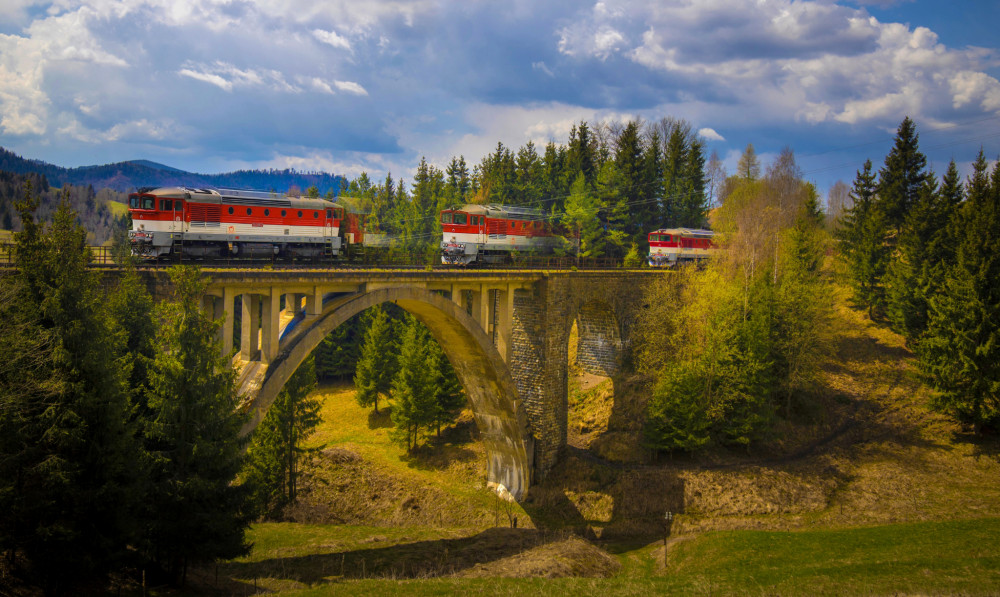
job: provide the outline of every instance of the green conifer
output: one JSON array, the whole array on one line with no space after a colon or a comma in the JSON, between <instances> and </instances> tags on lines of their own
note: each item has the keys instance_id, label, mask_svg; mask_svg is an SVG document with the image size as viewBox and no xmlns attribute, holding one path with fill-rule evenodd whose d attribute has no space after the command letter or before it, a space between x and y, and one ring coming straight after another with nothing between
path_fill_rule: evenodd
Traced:
<instances>
[{"instance_id":1,"label":"green conifer","mask_svg":"<svg viewBox=\"0 0 1000 597\"><path fill-rule=\"evenodd\" d=\"M220 323L205 315L199 306L206 284L197 268L176 266L169 270L175 293L173 299L157 305L161 323L158 332L161 349L153 363L149 405L156 415L147 432L153 456L153 492L150 499L154 518L149 523L150 555L176 580L184 582L189 564L231 558L248 553L249 547L244 536L249 520L250 511L245 488L233 483L243 463L243 442L239 434L245 417L238 412L239 398L235 385L235 373L226 356L221 356L217 333Z\"/></svg>"},{"instance_id":2,"label":"green conifer","mask_svg":"<svg viewBox=\"0 0 1000 597\"><path fill-rule=\"evenodd\" d=\"M378 413L378 399L380 395L389 395L396 372L393 345L391 323L387 314L381 306L375 306L369 311L371 313L354 380L356 391L355 397L359 405L363 407L373 406L376 414Z\"/></svg>"},{"instance_id":3,"label":"green conifer","mask_svg":"<svg viewBox=\"0 0 1000 597\"><path fill-rule=\"evenodd\" d=\"M981 150L967 187L967 199L961 210L955 230L956 255L954 265L945 269L945 279L939 293L930 299L928 332L920 347L921 365L940 394L935 406L971 426L977 432L985 426L994 428L1000 424L1000 328L997 324L1000 319L1000 253L1000 161L994 168L992 182L989 177L987 163Z\"/></svg>"}]
</instances>

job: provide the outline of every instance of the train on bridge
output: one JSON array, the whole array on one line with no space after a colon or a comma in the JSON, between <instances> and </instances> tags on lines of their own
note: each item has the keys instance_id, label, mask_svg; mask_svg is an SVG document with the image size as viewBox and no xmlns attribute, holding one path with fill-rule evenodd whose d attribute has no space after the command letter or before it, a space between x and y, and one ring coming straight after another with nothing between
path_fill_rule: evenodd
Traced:
<instances>
[{"instance_id":1,"label":"train on bridge","mask_svg":"<svg viewBox=\"0 0 1000 597\"><path fill-rule=\"evenodd\" d=\"M128 234L134 254L151 259L171 258L222 259L302 259L340 262L362 259L366 253L385 251L392 244L390 238L366 230L366 215L341 202L321 198L295 197L251 191L169 187L140 189L128 197L133 226ZM571 252L578 241L565 227L545 212L524 207L468 204L441 210L442 241L440 245L441 263L454 266L507 263ZM674 228L657 230L648 234L650 250L647 261L651 267L668 267L709 258L718 250L710 230Z\"/></svg>"}]
</instances>

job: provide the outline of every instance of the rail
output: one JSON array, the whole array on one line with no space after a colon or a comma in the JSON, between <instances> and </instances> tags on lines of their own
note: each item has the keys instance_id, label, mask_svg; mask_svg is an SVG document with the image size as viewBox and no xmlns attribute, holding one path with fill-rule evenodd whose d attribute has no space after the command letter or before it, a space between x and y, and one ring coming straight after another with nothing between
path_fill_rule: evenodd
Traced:
<instances>
[{"instance_id":1,"label":"rail","mask_svg":"<svg viewBox=\"0 0 1000 597\"><path fill-rule=\"evenodd\" d=\"M213 259L171 259L141 260L137 263L141 269L154 269L165 268L181 263L217 268L269 267L287 269L327 269L331 270L381 268L452 270L529 269L550 270L595 270L620 269L624 267L620 259L603 257L599 258L587 258L544 256L538 257L518 256L511 260L495 264L478 264L467 266L456 266L437 263L429 263L427 259L408 255L378 253L354 260L330 261L319 259L308 259L290 260L286 258L252 259L221 258ZM112 268L116 266L111 246L90 246L92 257L91 266ZM0 243L0 267L10 267L16 265L15 243Z\"/></svg>"}]
</instances>

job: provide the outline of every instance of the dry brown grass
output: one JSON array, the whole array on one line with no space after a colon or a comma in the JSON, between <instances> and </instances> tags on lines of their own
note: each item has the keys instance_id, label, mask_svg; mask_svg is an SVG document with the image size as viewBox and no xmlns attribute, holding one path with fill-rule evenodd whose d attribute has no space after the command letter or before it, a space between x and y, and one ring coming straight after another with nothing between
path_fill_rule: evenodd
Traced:
<instances>
[{"instance_id":1,"label":"dry brown grass","mask_svg":"<svg viewBox=\"0 0 1000 597\"><path fill-rule=\"evenodd\" d=\"M780 427L772 440L752 453L715 450L696 458L654 459L640 445L642 412L651 387L648 379L609 380L593 389L571 395L570 443L572 447L554 475L532 491L528 509L545 523L592 530L598 536L622 536L632 532L653 536L663 532L662 515L667 510L683 513L673 523L672 534L735 529L786 530L1000 516L1000 443L994 438L974 438L955 423L930 409L931 390L922 383L913 358L900 337L867 319L863 312L850 307L846 288L836 288L836 309L828 343L831 347L811 395L801 397L795 420Z\"/></svg>"}]
</instances>

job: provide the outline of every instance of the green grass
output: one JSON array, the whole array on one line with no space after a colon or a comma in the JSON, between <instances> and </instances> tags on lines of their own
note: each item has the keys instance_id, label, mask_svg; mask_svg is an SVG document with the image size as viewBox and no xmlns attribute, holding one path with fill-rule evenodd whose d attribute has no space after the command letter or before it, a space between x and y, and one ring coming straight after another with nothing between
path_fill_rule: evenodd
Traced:
<instances>
[{"instance_id":1,"label":"green grass","mask_svg":"<svg viewBox=\"0 0 1000 597\"><path fill-rule=\"evenodd\" d=\"M875 595L960 593L965 594L996 594L1000 589L1000 518L977 520L915 523L852 529L790 532L729 531L708 533L670 545L667 569L662 568L662 544L627 548L616 556L624 563L621 573L608 579L459 579L395 580L389 579L343 580L335 570L325 570L320 581L307 586L273 573L282 569L281 558L297 558L288 568L302 573L303 545L324 546L328 554L372 547L373 535L379 547L449 537L446 533L431 529L394 529L356 526L271 524L254 526L255 553L244 561L267 561L267 573L257 577L258 586L286 595L438 595L476 593L492 595L556 595L573 594L628 595L661 594ZM253 568L243 568L240 582L251 587L254 581ZM325 566L336 568L336 559L326 561Z\"/></svg>"},{"instance_id":2,"label":"green grass","mask_svg":"<svg viewBox=\"0 0 1000 597\"><path fill-rule=\"evenodd\" d=\"M671 547L667 571L692 592L705 588L710 592L762 592L784 594L861 594L962 592L973 593L994 593L1000 590L1000 519L915 523L851 529L791 532L730 531L709 533Z\"/></svg>"},{"instance_id":3,"label":"green grass","mask_svg":"<svg viewBox=\"0 0 1000 597\"><path fill-rule=\"evenodd\" d=\"M379 401L380 415L376 417L371 410L357 405L352 384L323 386L312 395L321 402L320 416L323 422L309 438L304 447L311 448L338 447L352 450L383 472L413 483L433 486L462 501L487 509L493 508L493 497L485 489L485 468L486 456L479 444L445 443L413 455L407 454L405 448L393 442L390 435L392 428L386 409L392 406L384 400ZM472 466L478 465L480 478L470 477L470 466L446 466L447 462L457 456L467 459ZM519 506L514 509L523 520L525 515Z\"/></svg>"},{"instance_id":4,"label":"green grass","mask_svg":"<svg viewBox=\"0 0 1000 597\"><path fill-rule=\"evenodd\" d=\"M105 205L106 205L109 210L115 217L119 217L127 213L129 208L125 203L121 203L116 201L106 201Z\"/></svg>"}]
</instances>

